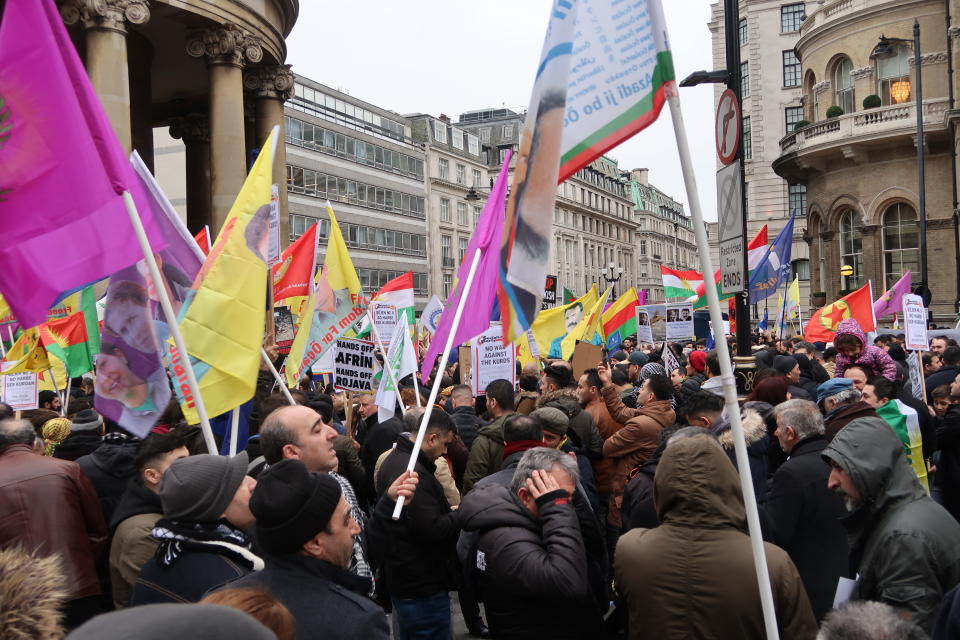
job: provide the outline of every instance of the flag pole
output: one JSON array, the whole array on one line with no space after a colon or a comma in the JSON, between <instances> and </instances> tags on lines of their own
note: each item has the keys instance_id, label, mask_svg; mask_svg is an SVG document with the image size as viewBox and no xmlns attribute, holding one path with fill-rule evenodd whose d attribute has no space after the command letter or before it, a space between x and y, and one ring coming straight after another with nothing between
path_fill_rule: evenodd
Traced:
<instances>
[{"instance_id":1,"label":"flag pole","mask_svg":"<svg viewBox=\"0 0 960 640\"><path fill-rule=\"evenodd\" d=\"M62 399L61 414L62 416L66 416L67 410L67 405L69 400L71 388L72 380L68 373L65 374L67 378L65 391Z\"/></svg>"},{"instance_id":2,"label":"flag pole","mask_svg":"<svg viewBox=\"0 0 960 640\"><path fill-rule=\"evenodd\" d=\"M209 453L216 455L218 451L202 397L199 390L199 385L182 336L166 287L157 285L156 290L161 307L167 322L187 378L187 383L193 396L203 435ZM159 269L134 201L129 191L123 190L122 197L150 274L155 283L163 283Z\"/></svg>"},{"instance_id":3,"label":"flag pole","mask_svg":"<svg viewBox=\"0 0 960 640\"><path fill-rule=\"evenodd\" d=\"M239 422L239 413L240 409L238 405L231 411L230 440L228 453L230 457L234 457L237 453L237 442Z\"/></svg>"},{"instance_id":4,"label":"flag pole","mask_svg":"<svg viewBox=\"0 0 960 640\"><path fill-rule=\"evenodd\" d=\"M296 401L293 398L286 384L275 367L269 356L264 348L261 348L261 356L264 363L265 363L288 402L292 405L296 405Z\"/></svg>"},{"instance_id":5,"label":"flag pole","mask_svg":"<svg viewBox=\"0 0 960 640\"><path fill-rule=\"evenodd\" d=\"M719 358L726 413L731 425L752 550L765 625L768 640L779 640L779 635L775 609L761 531L758 509L750 472L749 458L745 441L732 364L726 340L717 340L715 345ZM677 89L671 82L666 88L684 181L693 221L702 273L712 275L714 271L691 157ZM723 327L719 300L715 286L705 286L711 320L715 327Z\"/></svg>"},{"instance_id":6,"label":"flag pole","mask_svg":"<svg viewBox=\"0 0 960 640\"><path fill-rule=\"evenodd\" d=\"M390 378L390 380L395 390L395 400L400 406L402 415L406 415L406 409L400 395L400 391L398 383L396 379L395 373L390 363L390 357L388 352L384 347L374 320L370 307L368 307L367 314L376 343L379 348L384 359L384 366Z\"/></svg>"},{"instance_id":7,"label":"flag pole","mask_svg":"<svg viewBox=\"0 0 960 640\"><path fill-rule=\"evenodd\" d=\"M466 301L473 283L475 274L480 262L481 254L481 249L477 248L472 259L455 312L451 327L446 339L445 346L437 365L437 370L425 410L423 414L407 467L407 471L413 471L420 451L425 434L443 379L443 371L453 346L456 332L459 326ZM405 500L404 496L400 495L396 503L392 516L393 520L399 519Z\"/></svg>"}]
</instances>

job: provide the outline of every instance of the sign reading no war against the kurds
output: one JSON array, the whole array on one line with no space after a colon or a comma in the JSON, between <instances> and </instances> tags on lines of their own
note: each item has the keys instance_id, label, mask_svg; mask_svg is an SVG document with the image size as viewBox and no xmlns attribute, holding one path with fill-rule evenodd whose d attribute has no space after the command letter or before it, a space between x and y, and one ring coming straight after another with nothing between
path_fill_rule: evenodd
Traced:
<instances>
[{"instance_id":1,"label":"sign reading no war against the kurds","mask_svg":"<svg viewBox=\"0 0 960 640\"><path fill-rule=\"evenodd\" d=\"M493 325L486 331L471 340L472 354L472 373L471 382L473 394L477 396L484 395L487 385L491 382L498 379L504 379L515 385L515 351L512 344L503 345L501 325L498 323Z\"/></svg>"},{"instance_id":2,"label":"sign reading no war against the kurds","mask_svg":"<svg viewBox=\"0 0 960 640\"><path fill-rule=\"evenodd\" d=\"M366 392L370 391L374 388L373 381L374 376L379 367L374 354L374 343L362 340L337 338L336 342L333 368L335 388L339 391Z\"/></svg>"}]
</instances>

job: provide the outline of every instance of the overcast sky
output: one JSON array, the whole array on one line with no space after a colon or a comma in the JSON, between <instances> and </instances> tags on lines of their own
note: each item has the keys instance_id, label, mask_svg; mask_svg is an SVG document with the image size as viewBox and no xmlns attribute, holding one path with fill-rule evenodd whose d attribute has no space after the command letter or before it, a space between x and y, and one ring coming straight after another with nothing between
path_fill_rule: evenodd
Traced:
<instances>
[{"instance_id":1,"label":"overcast sky","mask_svg":"<svg viewBox=\"0 0 960 640\"><path fill-rule=\"evenodd\" d=\"M288 40L288 61L297 73L387 109L402 113L448 114L454 121L461 112L486 107L526 108L548 18L551 0L408 0L404 2L357 0L337 3L301 0L299 18ZM650 168L650 182L677 200L688 204L668 110L666 106L656 123L608 153L618 161L621 169ZM695 165L702 207L707 220L716 220L715 157L713 138L713 91L709 85L681 90L684 117ZM712 68L711 43L708 25L710 0L666 0L664 4L678 81L694 70Z\"/></svg>"}]
</instances>

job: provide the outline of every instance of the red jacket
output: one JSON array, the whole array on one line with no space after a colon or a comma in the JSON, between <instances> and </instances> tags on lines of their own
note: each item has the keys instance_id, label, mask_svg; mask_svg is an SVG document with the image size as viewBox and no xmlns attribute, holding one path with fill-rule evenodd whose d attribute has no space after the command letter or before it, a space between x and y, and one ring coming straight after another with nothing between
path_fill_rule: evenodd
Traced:
<instances>
[{"instance_id":1,"label":"red jacket","mask_svg":"<svg viewBox=\"0 0 960 640\"><path fill-rule=\"evenodd\" d=\"M0 450L0 548L19 545L42 556L59 554L66 583L67 601L101 594L94 561L107 541L107 529L97 496L90 482L76 463L38 455L27 445L15 444Z\"/></svg>"}]
</instances>

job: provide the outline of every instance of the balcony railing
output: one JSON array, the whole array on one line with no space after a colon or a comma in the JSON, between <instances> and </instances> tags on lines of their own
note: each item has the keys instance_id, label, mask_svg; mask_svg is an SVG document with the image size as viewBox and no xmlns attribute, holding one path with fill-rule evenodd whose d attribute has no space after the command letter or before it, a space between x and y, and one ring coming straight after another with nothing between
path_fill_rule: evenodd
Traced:
<instances>
[{"instance_id":1,"label":"balcony railing","mask_svg":"<svg viewBox=\"0 0 960 640\"><path fill-rule=\"evenodd\" d=\"M880 137L892 134L906 134L916 129L916 117L915 104L904 103L846 114L809 125L782 138L780 142L781 153L801 152L814 146L853 142L860 138ZM945 116L948 109L948 99L938 98L923 102L923 120L925 126L945 125Z\"/></svg>"},{"instance_id":2,"label":"balcony railing","mask_svg":"<svg viewBox=\"0 0 960 640\"><path fill-rule=\"evenodd\" d=\"M804 35L814 28L818 28L840 17L862 10L866 9L872 5L880 4L875 0L829 0L815 10L811 12L801 26L801 34Z\"/></svg>"}]
</instances>

